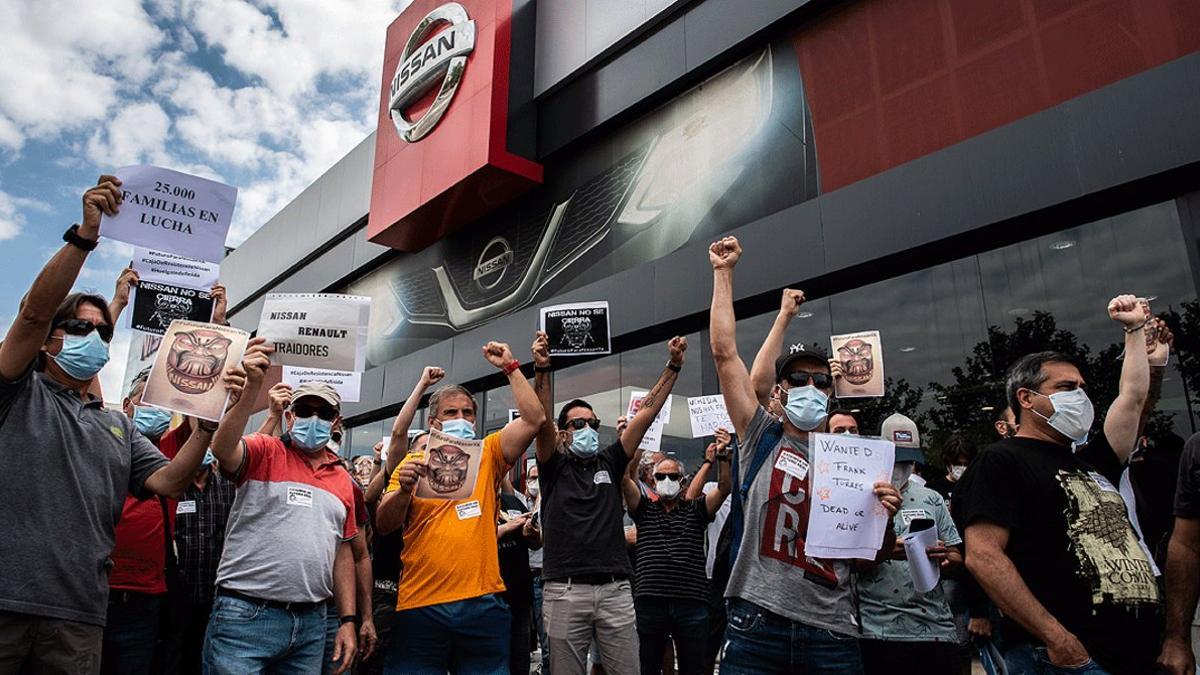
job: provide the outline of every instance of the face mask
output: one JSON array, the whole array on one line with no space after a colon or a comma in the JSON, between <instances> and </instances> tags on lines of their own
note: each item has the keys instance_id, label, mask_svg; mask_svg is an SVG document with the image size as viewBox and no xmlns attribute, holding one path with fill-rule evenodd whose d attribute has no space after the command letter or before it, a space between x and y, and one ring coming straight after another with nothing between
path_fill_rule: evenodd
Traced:
<instances>
[{"instance_id":1,"label":"face mask","mask_svg":"<svg viewBox=\"0 0 1200 675\"><path fill-rule=\"evenodd\" d=\"M52 357L65 373L75 380L86 381L94 377L109 360L109 346L101 338L98 331L94 330L86 336L65 335L63 339L63 345L58 354Z\"/></svg>"},{"instance_id":2,"label":"face mask","mask_svg":"<svg viewBox=\"0 0 1200 675\"><path fill-rule=\"evenodd\" d=\"M293 443L307 452L313 452L325 449L331 438L332 422L323 420L315 415L307 418L294 418L290 432L290 436Z\"/></svg>"},{"instance_id":3,"label":"face mask","mask_svg":"<svg viewBox=\"0 0 1200 675\"><path fill-rule=\"evenodd\" d=\"M661 497L669 500L677 497L680 491L681 485L679 481L671 479L656 482L655 490Z\"/></svg>"},{"instance_id":4,"label":"face mask","mask_svg":"<svg viewBox=\"0 0 1200 675\"><path fill-rule=\"evenodd\" d=\"M915 469L915 462L901 462L895 464L893 469L891 483L896 489L900 490L913 474Z\"/></svg>"},{"instance_id":5,"label":"face mask","mask_svg":"<svg viewBox=\"0 0 1200 675\"><path fill-rule=\"evenodd\" d=\"M950 476L956 481L960 479L964 473L967 467L963 465L955 465L950 467Z\"/></svg>"},{"instance_id":6,"label":"face mask","mask_svg":"<svg viewBox=\"0 0 1200 675\"><path fill-rule=\"evenodd\" d=\"M138 430L144 435L151 438L157 438L167 430L173 414L160 408L148 406L137 406L134 413L133 420Z\"/></svg>"},{"instance_id":7,"label":"face mask","mask_svg":"<svg viewBox=\"0 0 1200 675\"><path fill-rule=\"evenodd\" d=\"M1079 446L1085 442L1094 420L1094 407L1083 389L1075 389L1069 391L1057 392L1049 396L1036 392L1035 394L1049 399L1055 412L1047 418L1034 410L1030 411L1043 419L1053 428Z\"/></svg>"},{"instance_id":8,"label":"face mask","mask_svg":"<svg viewBox=\"0 0 1200 675\"><path fill-rule=\"evenodd\" d=\"M534 497L538 496L540 490L540 486L537 480L535 479L529 481L527 485L527 491L529 496Z\"/></svg>"},{"instance_id":9,"label":"face mask","mask_svg":"<svg viewBox=\"0 0 1200 675\"><path fill-rule=\"evenodd\" d=\"M789 390L786 404L784 410L791 423L803 431L810 431L817 428L827 417L828 396L812 385L796 387Z\"/></svg>"},{"instance_id":10,"label":"face mask","mask_svg":"<svg viewBox=\"0 0 1200 675\"><path fill-rule=\"evenodd\" d=\"M474 440L476 436L474 426L470 421L460 418L443 421L441 431L445 434L464 440Z\"/></svg>"},{"instance_id":11,"label":"face mask","mask_svg":"<svg viewBox=\"0 0 1200 675\"><path fill-rule=\"evenodd\" d=\"M597 431L586 426L584 429L574 431L572 435L572 442L570 446L571 452L583 459L587 459L593 457L598 453L599 447L599 439Z\"/></svg>"},{"instance_id":12,"label":"face mask","mask_svg":"<svg viewBox=\"0 0 1200 675\"><path fill-rule=\"evenodd\" d=\"M212 464L216 462L216 458L211 449L205 451L205 453L201 463L201 467L205 467Z\"/></svg>"}]
</instances>

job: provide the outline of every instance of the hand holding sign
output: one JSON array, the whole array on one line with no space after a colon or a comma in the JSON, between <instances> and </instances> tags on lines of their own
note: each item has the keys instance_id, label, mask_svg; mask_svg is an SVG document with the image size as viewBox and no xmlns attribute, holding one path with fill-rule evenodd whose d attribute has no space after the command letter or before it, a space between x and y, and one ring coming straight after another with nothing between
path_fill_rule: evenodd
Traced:
<instances>
[{"instance_id":1,"label":"hand holding sign","mask_svg":"<svg viewBox=\"0 0 1200 675\"><path fill-rule=\"evenodd\" d=\"M85 192L82 199L83 211L82 222L77 234L87 240L98 240L101 219L102 215L106 216L115 217L123 200L123 194L120 189L122 181L115 176L106 174L100 176L96 185Z\"/></svg>"},{"instance_id":2,"label":"hand holding sign","mask_svg":"<svg viewBox=\"0 0 1200 675\"><path fill-rule=\"evenodd\" d=\"M140 280L138 272L131 267L127 267L122 270L117 280L111 304L117 305L123 308L128 305L130 294L133 287L137 286Z\"/></svg>"},{"instance_id":3,"label":"hand holding sign","mask_svg":"<svg viewBox=\"0 0 1200 675\"><path fill-rule=\"evenodd\" d=\"M811 485L815 499L812 505L805 548L806 555L818 558L852 558L873 559L883 541L889 513L898 508L900 503L899 495L886 479L890 477L894 458L894 444L888 441L841 435L811 434L812 461L816 468Z\"/></svg>"},{"instance_id":4,"label":"hand holding sign","mask_svg":"<svg viewBox=\"0 0 1200 675\"><path fill-rule=\"evenodd\" d=\"M535 368L549 368L551 363L551 358L549 346L549 337L545 331L541 330L535 332L535 338L531 347Z\"/></svg>"}]
</instances>

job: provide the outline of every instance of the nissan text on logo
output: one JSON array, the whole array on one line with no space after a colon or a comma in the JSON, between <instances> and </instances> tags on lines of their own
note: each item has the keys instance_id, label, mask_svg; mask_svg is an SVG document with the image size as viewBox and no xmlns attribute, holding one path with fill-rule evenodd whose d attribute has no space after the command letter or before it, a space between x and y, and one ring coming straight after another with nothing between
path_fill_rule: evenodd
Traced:
<instances>
[{"instance_id":1,"label":"nissan text on logo","mask_svg":"<svg viewBox=\"0 0 1200 675\"><path fill-rule=\"evenodd\" d=\"M455 1L440 6L429 12L417 25L406 43L390 85L389 96L389 109L391 118L401 138L410 143L418 142L432 131L446 111L458 88L467 64L467 55L473 51L476 37L475 22L470 20L464 7ZM432 104L420 119L410 120L404 112L434 87L440 84L440 88ZM427 40L434 30L445 23L451 26Z\"/></svg>"},{"instance_id":2,"label":"nissan text on logo","mask_svg":"<svg viewBox=\"0 0 1200 675\"><path fill-rule=\"evenodd\" d=\"M514 261L514 253L507 240L502 237L494 237L484 248L471 277L482 290L489 290L498 285L503 278L508 267Z\"/></svg>"}]
</instances>

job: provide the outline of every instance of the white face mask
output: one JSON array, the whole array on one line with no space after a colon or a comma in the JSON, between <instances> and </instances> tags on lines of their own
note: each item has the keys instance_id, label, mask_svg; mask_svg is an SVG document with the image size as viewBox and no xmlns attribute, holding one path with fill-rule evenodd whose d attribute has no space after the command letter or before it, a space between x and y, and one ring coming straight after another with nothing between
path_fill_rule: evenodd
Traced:
<instances>
[{"instance_id":1,"label":"white face mask","mask_svg":"<svg viewBox=\"0 0 1200 675\"><path fill-rule=\"evenodd\" d=\"M681 486L680 481L669 479L657 481L655 487L657 493L662 497L666 499L673 499L678 496Z\"/></svg>"},{"instance_id":2,"label":"white face mask","mask_svg":"<svg viewBox=\"0 0 1200 675\"><path fill-rule=\"evenodd\" d=\"M949 474L954 481L958 481L961 478L967 467L964 465L955 465L950 467Z\"/></svg>"},{"instance_id":3,"label":"white face mask","mask_svg":"<svg viewBox=\"0 0 1200 675\"><path fill-rule=\"evenodd\" d=\"M527 485L527 491L530 497L537 497L540 491L540 485L536 479L530 479Z\"/></svg>"},{"instance_id":4,"label":"white face mask","mask_svg":"<svg viewBox=\"0 0 1200 675\"><path fill-rule=\"evenodd\" d=\"M1053 414L1048 417L1042 415L1035 410L1029 410L1046 421L1048 425L1078 445L1085 443L1094 420L1094 408L1084 389L1077 389L1059 392L1047 396L1038 392L1031 392L1049 399L1054 409Z\"/></svg>"}]
</instances>

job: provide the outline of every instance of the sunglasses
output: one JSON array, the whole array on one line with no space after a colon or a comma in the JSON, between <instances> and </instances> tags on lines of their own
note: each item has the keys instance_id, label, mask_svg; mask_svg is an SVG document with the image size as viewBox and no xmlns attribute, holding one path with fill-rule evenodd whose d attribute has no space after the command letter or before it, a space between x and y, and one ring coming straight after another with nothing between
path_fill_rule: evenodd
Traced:
<instances>
[{"instance_id":1,"label":"sunglasses","mask_svg":"<svg viewBox=\"0 0 1200 675\"><path fill-rule=\"evenodd\" d=\"M296 417L301 418L307 418L315 415L325 421L333 421L338 415L338 411L330 406L315 407L308 404L297 404L293 406L293 411Z\"/></svg>"},{"instance_id":2,"label":"sunglasses","mask_svg":"<svg viewBox=\"0 0 1200 675\"><path fill-rule=\"evenodd\" d=\"M823 373L811 373L803 371L794 371L786 374L784 377L792 387L798 387L807 386L810 382L818 388L827 388L832 385L832 378L829 374Z\"/></svg>"},{"instance_id":3,"label":"sunglasses","mask_svg":"<svg viewBox=\"0 0 1200 675\"><path fill-rule=\"evenodd\" d=\"M566 425L567 429L574 430L582 430L585 426L589 426L594 430L598 430L601 424L600 420L595 418L589 419L579 418L567 421Z\"/></svg>"},{"instance_id":4,"label":"sunglasses","mask_svg":"<svg viewBox=\"0 0 1200 675\"><path fill-rule=\"evenodd\" d=\"M84 319L67 319L54 325L55 329L61 328L68 335L83 337L89 335L93 330L97 331L104 342L110 342L113 336L114 329L111 325L105 324L96 325L89 321Z\"/></svg>"},{"instance_id":5,"label":"sunglasses","mask_svg":"<svg viewBox=\"0 0 1200 675\"><path fill-rule=\"evenodd\" d=\"M656 481L671 480L680 480L682 474L676 473L655 473L654 477Z\"/></svg>"}]
</instances>

